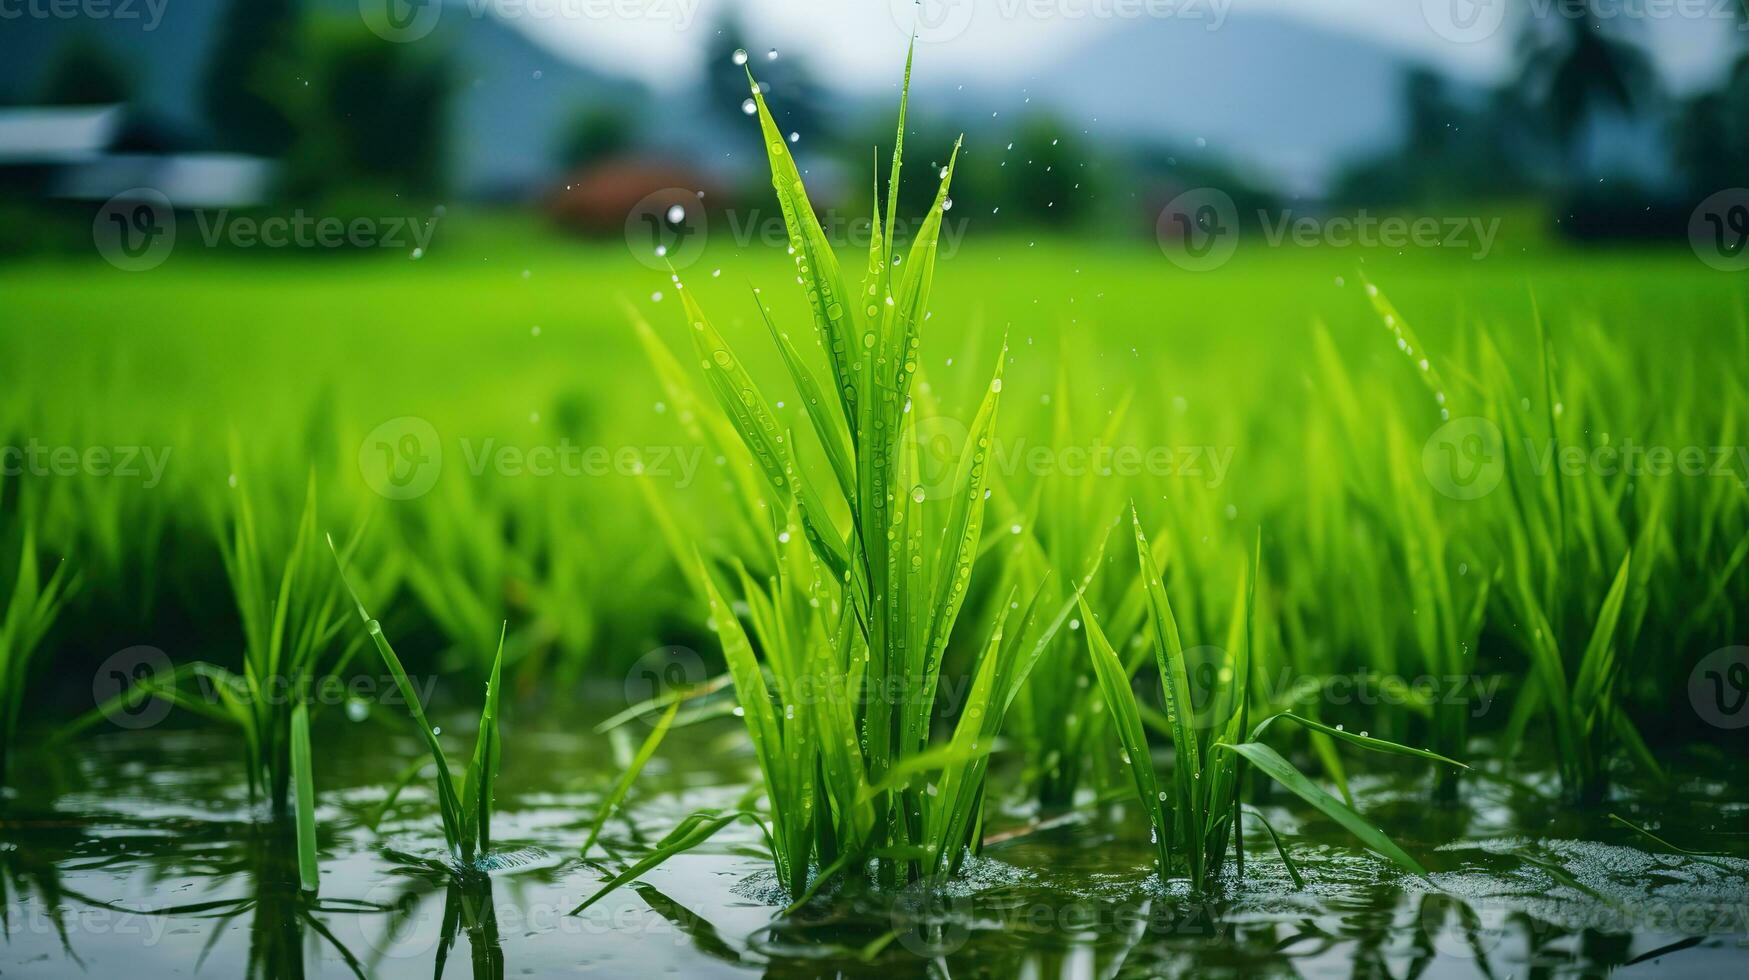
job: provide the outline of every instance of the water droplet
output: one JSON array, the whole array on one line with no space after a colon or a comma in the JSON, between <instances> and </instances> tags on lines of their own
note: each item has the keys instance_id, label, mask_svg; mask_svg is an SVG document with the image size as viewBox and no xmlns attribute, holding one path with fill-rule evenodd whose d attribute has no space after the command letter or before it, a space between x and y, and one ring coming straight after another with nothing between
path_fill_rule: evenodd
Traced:
<instances>
[{"instance_id":1,"label":"water droplet","mask_svg":"<svg viewBox=\"0 0 1749 980\"><path fill-rule=\"evenodd\" d=\"M775 61L778 57L778 53L777 49L773 48L768 50L767 57L768 61Z\"/></svg>"},{"instance_id":2,"label":"water droplet","mask_svg":"<svg viewBox=\"0 0 1749 980\"><path fill-rule=\"evenodd\" d=\"M732 62L736 65L745 65L748 60L748 54L745 49L737 48L732 55Z\"/></svg>"},{"instance_id":3,"label":"water droplet","mask_svg":"<svg viewBox=\"0 0 1749 980\"><path fill-rule=\"evenodd\" d=\"M751 115L757 113L757 103L751 98L747 98L742 104L742 110L744 114Z\"/></svg>"},{"instance_id":4,"label":"water droplet","mask_svg":"<svg viewBox=\"0 0 1749 980\"><path fill-rule=\"evenodd\" d=\"M942 203L942 210L945 211L951 210L953 205L953 201L951 197L946 197Z\"/></svg>"},{"instance_id":5,"label":"water droplet","mask_svg":"<svg viewBox=\"0 0 1749 980\"><path fill-rule=\"evenodd\" d=\"M672 224L680 224L686 217L684 206L676 204L667 209L666 216L667 221Z\"/></svg>"}]
</instances>

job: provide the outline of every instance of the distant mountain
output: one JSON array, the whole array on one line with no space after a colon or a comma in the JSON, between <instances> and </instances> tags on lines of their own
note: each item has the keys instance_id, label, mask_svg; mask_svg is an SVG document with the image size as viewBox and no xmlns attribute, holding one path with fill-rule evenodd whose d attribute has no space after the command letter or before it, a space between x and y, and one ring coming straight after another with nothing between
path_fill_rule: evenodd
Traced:
<instances>
[{"instance_id":1,"label":"distant mountain","mask_svg":"<svg viewBox=\"0 0 1749 980\"><path fill-rule=\"evenodd\" d=\"M1234 13L1215 31L1192 19L1139 18L1047 61L1018 65L1009 79L926 94L921 104L953 103L1009 116L1026 97L1025 110L1046 108L1098 136L1196 147L1201 138L1209 154L1250 165L1263 175L1290 188L1314 188L1341 162L1389 147L1402 131L1401 82L1414 61L1388 48L1295 19Z\"/></svg>"},{"instance_id":2,"label":"distant mountain","mask_svg":"<svg viewBox=\"0 0 1749 980\"><path fill-rule=\"evenodd\" d=\"M454 65L455 82L449 169L458 191L473 195L523 191L558 174L556 142L579 105L610 100L633 104L644 96L640 85L599 73L538 45L522 33L489 16L472 17L465 2L448 3L433 32L415 43L450 52ZM199 87L225 0L176 0L162 5L162 20L150 31L138 20L70 20L25 17L7 21L0 33L0 102L23 105L33 101L48 67L66 41L81 34L99 41L124 66L136 85L138 107L190 132L203 132ZM315 0L304 5L314 15L357 20L358 0Z\"/></svg>"}]
</instances>

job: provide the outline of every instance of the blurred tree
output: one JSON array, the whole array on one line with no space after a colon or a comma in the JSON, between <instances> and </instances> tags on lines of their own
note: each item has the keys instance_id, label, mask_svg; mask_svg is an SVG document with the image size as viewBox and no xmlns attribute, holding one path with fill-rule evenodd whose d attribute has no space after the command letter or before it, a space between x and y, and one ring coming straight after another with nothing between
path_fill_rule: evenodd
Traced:
<instances>
[{"instance_id":1,"label":"blurred tree","mask_svg":"<svg viewBox=\"0 0 1749 980\"><path fill-rule=\"evenodd\" d=\"M1345 169L1336 180L1335 198L1351 205L1383 204L1387 205L1502 198L1533 187L1547 128L1544 114L1528 102L1516 87L1506 86L1480 97L1461 98L1445 77L1422 67L1408 71L1403 84L1404 139L1398 148Z\"/></svg>"},{"instance_id":2,"label":"blurred tree","mask_svg":"<svg viewBox=\"0 0 1749 980\"><path fill-rule=\"evenodd\" d=\"M827 99L802 58L792 55L773 57L774 47L752 45L733 9L727 7L705 48L704 71L711 118L727 118L718 114L730 111L740 112L750 93L747 73L752 72L766 94L768 105L779 128L801 134L812 145L824 145L836 135L828 130L829 115L823 109ZM735 126L736 131L746 133L753 144L759 145L757 125ZM744 66L735 64L737 50L747 52ZM891 141L890 130L885 139Z\"/></svg>"},{"instance_id":3,"label":"blurred tree","mask_svg":"<svg viewBox=\"0 0 1749 980\"><path fill-rule=\"evenodd\" d=\"M570 169L621 153L631 144L635 128L634 120L627 111L614 105L590 104L578 110L560 138L559 161L563 168Z\"/></svg>"},{"instance_id":4,"label":"blurred tree","mask_svg":"<svg viewBox=\"0 0 1749 980\"><path fill-rule=\"evenodd\" d=\"M1071 153L1061 142L1061 136L1069 128L1059 120L1044 116L1033 116L1024 121L1011 149L1002 152L1007 188L1007 205L1016 211L1016 216L1050 225L1063 226L1072 224L1083 214L1090 194L1080 177L1085 174L1083 157Z\"/></svg>"},{"instance_id":5,"label":"blurred tree","mask_svg":"<svg viewBox=\"0 0 1749 980\"><path fill-rule=\"evenodd\" d=\"M1673 140L1676 156L1694 196L1700 197L1720 189L1740 185L1749 177L1749 53L1740 58L1719 90L1698 95L1683 105L1676 119Z\"/></svg>"},{"instance_id":6,"label":"blurred tree","mask_svg":"<svg viewBox=\"0 0 1749 980\"><path fill-rule=\"evenodd\" d=\"M750 96L745 67L734 64L734 52L739 51L750 51L743 27L732 5L725 5L724 13L719 18L704 51L704 71L711 112L725 112L737 108Z\"/></svg>"},{"instance_id":7,"label":"blurred tree","mask_svg":"<svg viewBox=\"0 0 1749 980\"><path fill-rule=\"evenodd\" d=\"M128 101L133 87L129 74L106 46L88 35L78 34L67 41L58 51L44 73L38 103L49 105L97 105Z\"/></svg>"},{"instance_id":8,"label":"blurred tree","mask_svg":"<svg viewBox=\"0 0 1749 980\"><path fill-rule=\"evenodd\" d=\"M419 45L391 43L366 30L359 21L339 21L314 23L303 35L296 70L278 70L283 82L274 103L292 123L295 135L285 154L285 190L294 196L330 195L343 191L373 191L403 197L433 197L441 192L451 74L448 56Z\"/></svg>"},{"instance_id":9,"label":"blurred tree","mask_svg":"<svg viewBox=\"0 0 1749 980\"><path fill-rule=\"evenodd\" d=\"M1627 117L1643 106L1655 91L1656 81L1644 50L1628 40L1606 30L1596 12L1597 0L1573 0L1570 4L1559 6L1551 24L1532 16L1521 39L1523 85L1545 106L1552 129L1564 149L1570 165L1583 170L1585 162L1584 129L1597 113L1613 111ZM1619 24L1624 19L1614 16L1609 22Z\"/></svg>"},{"instance_id":10,"label":"blurred tree","mask_svg":"<svg viewBox=\"0 0 1749 980\"><path fill-rule=\"evenodd\" d=\"M231 0L217 27L203 79L203 105L217 142L222 148L277 157L289 147L293 139L292 126L273 93L279 81L270 73L293 65L292 53L297 43L299 12L296 0Z\"/></svg>"}]
</instances>

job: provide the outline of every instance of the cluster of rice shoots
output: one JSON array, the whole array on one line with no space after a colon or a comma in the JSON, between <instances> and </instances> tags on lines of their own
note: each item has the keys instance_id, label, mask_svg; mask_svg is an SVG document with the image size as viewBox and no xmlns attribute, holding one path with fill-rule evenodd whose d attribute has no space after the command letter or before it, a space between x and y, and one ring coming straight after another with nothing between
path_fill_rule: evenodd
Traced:
<instances>
[{"instance_id":1,"label":"cluster of rice shoots","mask_svg":"<svg viewBox=\"0 0 1749 980\"><path fill-rule=\"evenodd\" d=\"M35 521L28 513L22 517L14 575L4 595L5 603L0 609L0 786L6 785L18 732L24 694L34 656L70 596L78 587L78 578L70 573L65 562L59 562L45 580L38 555Z\"/></svg>"},{"instance_id":2,"label":"cluster of rice shoots","mask_svg":"<svg viewBox=\"0 0 1749 980\"><path fill-rule=\"evenodd\" d=\"M970 657L970 683L960 705L938 705L943 658L966 599L979 550L989 479L989 458L1001 388L1003 349L947 478L926 487L916 444L925 402L914 390L940 232L955 160L942 167L934 202L906 251L893 240L905 122L902 97L883 220L877 204L862 286L849 289L782 136L756 83L751 93L817 344L800 346L761 309L808 421L803 437L784 425L765 392L683 283L679 291L715 414L744 446L756 477L733 484L747 497L739 505L764 540L748 558L766 569L756 574L741 555L714 562L696 553L690 573L705 597L761 771L766 809L695 813L643 859L612 879L583 906L736 820L755 820L765 832L780 881L798 903L843 871L871 869L887 885L954 872L980 844L985 810L985 769L998 732L1035 662L1067 617L1072 604L1047 605L1043 589L1005 594ZM958 708L944 739L934 736L938 708Z\"/></svg>"},{"instance_id":3,"label":"cluster of rice shoots","mask_svg":"<svg viewBox=\"0 0 1749 980\"><path fill-rule=\"evenodd\" d=\"M270 820L294 827L303 887L317 889L314 782L310 735L313 690L323 677L340 675L360 646L353 643L331 657L343 622L339 584L328 568L317 527L317 490L313 472L306 482L300 516L290 530L261 524L250 482L239 474L231 479L214 532L244 632L241 672L196 660L178 665L166 675L142 679L62 730L61 737L103 721L113 711L146 698L158 698L190 712L234 727L241 733L250 797L267 804Z\"/></svg>"},{"instance_id":4,"label":"cluster of rice shoots","mask_svg":"<svg viewBox=\"0 0 1749 980\"><path fill-rule=\"evenodd\" d=\"M1164 726L1173 744L1172 778L1162 786L1155 774L1143 708L1130 684L1133 670L1120 659L1093 611L1082 601L1088 647L1127 768L1150 823L1162 881L1182 872L1195 890L1203 890L1223 873L1229 842L1242 870L1240 763L1246 762L1348 830L1364 845L1410 873L1425 875L1423 866L1346 803L1325 791L1274 749L1258 740L1275 720L1288 720L1321 735L1369 750L1462 766L1440 755L1320 723L1291 712L1276 712L1251 721L1250 691L1260 544L1255 549L1250 574L1240 578L1226 642L1212 684L1200 702L1193 694L1189 664L1165 585L1138 515L1132 508L1131 518L1149 628L1165 706ZM1296 884L1301 878L1273 828L1268 831Z\"/></svg>"}]
</instances>

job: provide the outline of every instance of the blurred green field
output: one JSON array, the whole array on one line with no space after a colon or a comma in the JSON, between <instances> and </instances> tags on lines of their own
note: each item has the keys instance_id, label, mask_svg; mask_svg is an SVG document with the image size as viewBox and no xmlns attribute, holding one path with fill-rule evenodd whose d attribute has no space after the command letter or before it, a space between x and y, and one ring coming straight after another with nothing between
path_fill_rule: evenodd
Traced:
<instances>
[{"instance_id":1,"label":"blurred green field","mask_svg":"<svg viewBox=\"0 0 1749 980\"><path fill-rule=\"evenodd\" d=\"M539 662L563 665L565 678L616 674L654 645L697 634L699 613L623 464L542 476L489 460L483 448L600 447L598 459L697 450L671 412L630 325L643 316L676 352L687 341L674 283L615 243L561 239L530 220L466 214L447 219L429 255L284 256L181 248L159 269L130 274L93 260L43 260L0 267L7 323L0 331L0 424L7 445L169 447L161 485L137 478L29 474L8 480L6 507L43 513L42 550L86 571L62 651L77 662L133 642L176 643L222 657L229 614L209 537L231 474L239 470L289 526L306 476L314 471L330 530L368 520L385 587L407 586L421 602L396 604L414 635L450 652L444 663L482 668L499 620L508 619L525 684ZM1195 274L1172 266L1151 241L967 236L961 253L943 257L924 341L923 378L948 413L966 413L989 373L988 353L1005 333L1013 353L998 430L1012 450L993 527L1018 521L1060 456L1032 466L1024 453L1051 444L1055 394L1090 445L1114 404L1135 397L1118 442L1138 452L1225 454L1223 470L1096 479L1101 497L1207 511L1207 555L1231 553L1262 525L1285 575L1317 577L1338 553L1307 511L1324 493L1361 495L1368 454L1330 421L1331 382L1314 340L1324 330L1374 419L1394 418L1417 447L1444 421L1369 303L1361 277L1381 286L1457 386L1475 385L1481 337L1496 345L1527 392L1538 387L1534 321L1539 310L1564 370L1584 377L1567 399L1587 414L1575 437L1709 445L1742 428L1746 403L1728 364L1742 363L1744 284L1678 250L1571 251L1510 227L1485 260L1453 252L1245 246L1221 269ZM780 321L806 335L801 295L783 250L713 242L682 278L762 377L781 374L748 292L756 284ZM431 492L403 501L371 492L359 462L369 434L386 421L410 417L428 422L442 447L441 474ZM706 459L698 472L656 475L703 540L727 539L720 482ZM1701 583L1708 557L1683 554L1670 574ZM1344 601L1308 580L1308 610ZM1727 499L1730 522L1744 516L1742 487ZM1318 641L1339 648L1355 639L1341 632Z\"/></svg>"}]
</instances>

